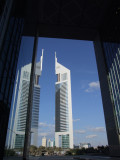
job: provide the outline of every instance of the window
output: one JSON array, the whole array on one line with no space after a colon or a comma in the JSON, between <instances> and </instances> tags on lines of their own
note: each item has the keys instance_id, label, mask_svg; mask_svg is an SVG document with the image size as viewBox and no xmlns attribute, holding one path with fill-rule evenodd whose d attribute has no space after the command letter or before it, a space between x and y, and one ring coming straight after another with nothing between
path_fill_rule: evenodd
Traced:
<instances>
[{"instance_id":1,"label":"window","mask_svg":"<svg viewBox=\"0 0 120 160\"><path fill-rule=\"evenodd\" d=\"M65 73L61 75L61 79L62 81L67 80L67 73Z\"/></svg>"},{"instance_id":2,"label":"window","mask_svg":"<svg viewBox=\"0 0 120 160\"><path fill-rule=\"evenodd\" d=\"M25 71L23 73L23 78L29 80L29 72Z\"/></svg>"}]
</instances>

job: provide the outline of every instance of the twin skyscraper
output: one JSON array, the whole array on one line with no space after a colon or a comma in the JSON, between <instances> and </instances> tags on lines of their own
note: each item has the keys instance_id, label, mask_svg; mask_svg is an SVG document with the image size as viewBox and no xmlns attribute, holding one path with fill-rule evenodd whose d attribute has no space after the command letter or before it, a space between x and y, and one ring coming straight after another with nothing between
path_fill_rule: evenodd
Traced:
<instances>
[{"instance_id":1,"label":"twin skyscraper","mask_svg":"<svg viewBox=\"0 0 120 160\"><path fill-rule=\"evenodd\" d=\"M57 81L55 84L55 137L55 145L56 147L69 148L73 148L73 129L72 110L71 89L71 79L70 70L65 67L59 63L57 61L56 52L55 55L55 73L57 76ZM26 123L27 111L28 103L29 87L30 81L31 67L31 63L26 65L21 68L20 78L17 77L19 77L19 70L17 76L15 89L15 93L13 101L13 108L11 114L10 123L9 127L14 132L9 132L8 134L7 143L7 147L12 148L23 148L24 146L25 132ZM43 54L43 49L42 51L42 55L39 62L36 63L35 76L34 86L33 91L32 110L31 131L31 145L39 146L38 145L38 133L39 115L40 93L39 77L40 77L42 72ZM17 101L15 104L15 100L17 96ZM19 83L18 84L18 79L19 79ZM17 95L17 91L18 89L18 93Z\"/></svg>"},{"instance_id":2,"label":"twin skyscraper","mask_svg":"<svg viewBox=\"0 0 120 160\"><path fill-rule=\"evenodd\" d=\"M72 108L71 91L71 81L70 70L65 67L59 63L57 62L56 53L55 54L55 72L57 75L57 81L55 84L56 88L55 99L55 143L56 147L69 148L73 148L73 129L72 112Z\"/></svg>"}]
</instances>

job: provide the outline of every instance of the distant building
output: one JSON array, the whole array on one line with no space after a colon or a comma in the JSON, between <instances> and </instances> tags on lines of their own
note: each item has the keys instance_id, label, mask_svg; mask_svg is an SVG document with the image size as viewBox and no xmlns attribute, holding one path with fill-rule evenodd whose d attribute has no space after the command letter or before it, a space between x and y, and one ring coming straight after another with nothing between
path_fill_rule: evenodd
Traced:
<instances>
[{"instance_id":1,"label":"distant building","mask_svg":"<svg viewBox=\"0 0 120 160\"><path fill-rule=\"evenodd\" d=\"M74 145L74 149L79 149L79 145Z\"/></svg>"},{"instance_id":2,"label":"distant building","mask_svg":"<svg viewBox=\"0 0 120 160\"><path fill-rule=\"evenodd\" d=\"M42 140L42 145L43 147L47 147L47 141L46 137L43 137Z\"/></svg>"},{"instance_id":3,"label":"distant building","mask_svg":"<svg viewBox=\"0 0 120 160\"><path fill-rule=\"evenodd\" d=\"M51 147L55 146L54 145L54 142L52 140L51 142Z\"/></svg>"},{"instance_id":4,"label":"distant building","mask_svg":"<svg viewBox=\"0 0 120 160\"><path fill-rule=\"evenodd\" d=\"M81 148L85 148L86 149L91 147L91 144L89 143L80 143L79 146L80 150Z\"/></svg>"},{"instance_id":5,"label":"distant building","mask_svg":"<svg viewBox=\"0 0 120 160\"><path fill-rule=\"evenodd\" d=\"M49 138L48 143L48 147L54 147L54 141L51 141Z\"/></svg>"},{"instance_id":6,"label":"distant building","mask_svg":"<svg viewBox=\"0 0 120 160\"><path fill-rule=\"evenodd\" d=\"M48 147L51 147L51 140L49 138L48 143Z\"/></svg>"},{"instance_id":7,"label":"distant building","mask_svg":"<svg viewBox=\"0 0 120 160\"><path fill-rule=\"evenodd\" d=\"M54 137L53 143L53 147L55 147L55 139Z\"/></svg>"}]
</instances>

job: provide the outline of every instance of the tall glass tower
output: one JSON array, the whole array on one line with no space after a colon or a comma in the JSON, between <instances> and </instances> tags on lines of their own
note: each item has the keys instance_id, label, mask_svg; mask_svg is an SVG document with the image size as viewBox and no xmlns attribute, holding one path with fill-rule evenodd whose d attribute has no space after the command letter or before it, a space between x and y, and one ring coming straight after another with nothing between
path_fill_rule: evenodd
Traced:
<instances>
[{"instance_id":1,"label":"tall glass tower","mask_svg":"<svg viewBox=\"0 0 120 160\"><path fill-rule=\"evenodd\" d=\"M108 79L109 89L111 94L109 95L111 95L111 99L113 106L114 113L117 129L118 134L120 135L120 44L118 43L104 42L103 44L105 56L106 62L107 73Z\"/></svg>"},{"instance_id":2,"label":"tall glass tower","mask_svg":"<svg viewBox=\"0 0 120 160\"><path fill-rule=\"evenodd\" d=\"M55 145L56 147L69 148L73 148L73 129L72 112L72 108L71 91L71 85L70 70L65 67L59 63L57 62L56 53L55 54L55 72L57 75L57 81L55 84L56 89L55 100Z\"/></svg>"},{"instance_id":3,"label":"tall glass tower","mask_svg":"<svg viewBox=\"0 0 120 160\"><path fill-rule=\"evenodd\" d=\"M27 65L26 65L21 68L21 72L20 79L18 95L17 100L16 114L15 117L14 126L13 128L14 134L12 134L11 144L8 141L10 148L23 148L24 146L25 131L26 125L27 110L28 104L29 87L30 81L31 67L31 63ZM35 78L34 86L33 91L33 102L32 113L31 130L31 144L37 146L38 132L39 113L40 92L39 78L41 74L42 70L43 55L43 51L42 50L42 55L40 61L41 62L36 63ZM9 139L8 139L9 141L11 140Z\"/></svg>"},{"instance_id":4,"label":"tall glass tower","mask_svg":"<svg viewBox=\"0 0 120 160\"><path fill-rule=\"evenodd\" d=\"M94 43L96 58L98 70L99 77L101 90L102 96L103 107L104 111L106 127L108 142L108 143L110 150L110 154L119 156L120 154L120 109L120 45L119 43L111 42L105 42L107 41L102 42L100 41L100 37L97 37L97 39ZM112 34L110 38L113 38ZM117 34L116 37L117 39Z\"/></svg>"}]
</instances>

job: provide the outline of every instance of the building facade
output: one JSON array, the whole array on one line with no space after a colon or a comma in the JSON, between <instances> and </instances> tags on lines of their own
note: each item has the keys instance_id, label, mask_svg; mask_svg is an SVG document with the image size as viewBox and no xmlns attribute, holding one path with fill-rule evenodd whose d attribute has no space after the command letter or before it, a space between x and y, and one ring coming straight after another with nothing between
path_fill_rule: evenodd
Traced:
<instances>
[{"instance_id":1,"label":"building facade","mask_svg":"<svg viewBox=\"0 0 120 160\"><path fill-rule=\"evenodd\" d=\"M80 143L79 145L79 149L85 148L86 149L91 147L91 144L89 143Z\"/></svg>"},{"instance_id":2,"label":"building facade","mask_svg":"<svg viewBox=\"0 0 120 160\"><path fill-rule=\"evenodd\" d=\"M111 100L113 105L114 115L115 113L115 118L117 129L118 134L120 134L120 45L119 43L115 43L105 42L103 44L105 56L106 61L106 65L109 85L109 89L111 94L110 94L111 96Z\"/></svg>"},{"instance_id":3,"label":"building facade","mask_svg":"<svg viewBox=\"0 0 120 160\"><path fill-rule=\"evenodd\" d=\"M48 143L48 147L51 147L51 140L49 138Z\"/></svg>"},{"instance_id":4,"label":"building facade","mask_svg":"<svg viewBox=\"0 0 120 160\"><path fill-rule=\"evenodd\" d=\"M42 145L43 147L47 147L47 141L46 137L43 137L42 140Z\"/></svg>"},{"instance_id":5,"label":"building facade","mask_svg":"<svg viewBox=\"0 0 120 160\"><path fill-rule=\"evenodd\" d=\"M49 138L48 143L48 147L54 147L54 141L51 141Z\"/></svg>"},{"instance_id":6,"label":"building facade","mask_svg":"<svg viewBox=\"0 0 120 160\"><path fill-rule=\"evenodd\" d=\"M9 134L8 137L8 143L10 148L23 148L24 146L25 131L26 125L27 109L28 105L29 87L30 82L31 66L31 62L30 64L23 66L21 69L20 79L18 92L17 103L17 104L14 103L13 105L17 105L16 110L15 118L14 122L12 135ZM33 103L32 112L31 131L31 145L33 145L37 146L38 138L38 131L39 113L40 96L40 92L39 77L41 76L42 68L43 56L43 52L42 50L42 55L40 61L41 62L36 63L35 78L34 86L33 91L33 100L32 105ZM11 120L11 124L13 122L12 118ZM14 106L12 107L15 108ZM15 117L10 117L13 118ZM14 113L14 110L13 111Z\"/></svg>"},{"instance_id":7,"label":"building facade","mask_svg":"<svg viewBox=\"0 0 120 160\"><path fill-rule=\"evenodd\" d=\"M15 78L17 66L18 59L20 46L22 34L23 29L24 21L23 17L15 17L14 14L14 10L12 10L13 6L13 0L3 0L1 1L0 2L0 159L2 159L4 152L5 143L7 134L7 132L9 129L7 128L8 124L9 117L11 105L12 96L14 85Z\"/></svg>"},{"instance_id":8,"label":"building facade","mask_svg":"<svg viewBox=\"0 0 120 160\"><path fill-rule=\"evenodd\" d=\"M100 82L100 86L102 95L102 99L104 112L106 127L108 142L108 144L110 148L110 154L113 155L118 155L119 157L120 143L120 125L119 127L120 121L120 98L119 94L120 90L120 83L119 79L120 69L119 62L120 64L120 47L119 43L107 42L101 42L100 40L100 36L96 36L96 41L94 41L94 45L96 57L97 64L99 77Z\"/></svg>"},{"instance_id":9,"label":"building facade","mask_svg":"<svg viewBox=\"0 0 120 160\"><path fill-rule=\"evenodd\" d=\"M57 62L56 53L55 56L55 72L57 76L57 81L55 84L56 91L55 96L55 145L56 147L69 148L73 148L73 129L72 112L72 108L71 91L71 85L70 70L65 67L59 63Z\"/></svg>"}]
</instances>

